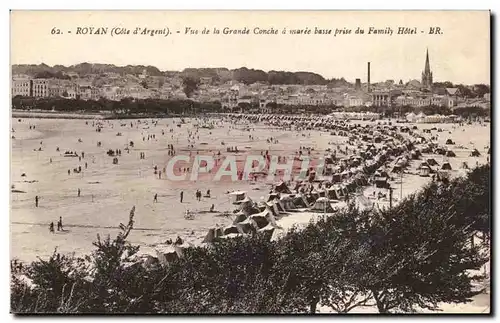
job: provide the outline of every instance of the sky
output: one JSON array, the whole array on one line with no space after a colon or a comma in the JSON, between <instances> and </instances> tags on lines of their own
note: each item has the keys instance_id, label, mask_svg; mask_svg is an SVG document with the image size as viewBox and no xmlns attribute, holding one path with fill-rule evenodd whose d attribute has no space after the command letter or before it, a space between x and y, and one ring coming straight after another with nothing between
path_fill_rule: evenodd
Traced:
<instances>
[{"instance_id":1,"label":"sky","mask_svg":"<svg viewBox=\"0 0 500 323\"><path fill-rule=\"evenodd\" d=\"M11 64L25 64L72 65L84 62L123 65L153 65L162 70L180 70L190 67L226 67L230 69L245 67L265 70L306 71L318 73L327 78L338 78L343 77L352 82L358 77L365 83L367 78L367 62L371 62L371 81L420 79L425 64L425 51L429 49L430 65L435 81L448 81L467 84L490 83L490 13L486 11L11 11ZM108 35L77 35L78 27L108 28ZM170 35L133 35L135 28L161 29L168 28ZM247 27L250 31L250 35L233 35L223 34L223 28L240 29ZM278 31L277 35L256 35L252 32L256 27L266 30L273 29ZM125 28L131 32L127 35L110 35L112 28ZM370 27L381 30L393 29L393 34L368 34ZM398 27L416 29L416 34L397 35ZM311 29L311 34L291 35L290 29ZM429 34L430 27L440 27L442 34ZM314 34L316 28L323 30L332 30L332 34ZM185 28L197 29L199 34L185 34ZM337 30L351 30L350 34L332 35ZM200 34L204 27L210 30L210 34ZM364 30L364 34L354 33L358 27ZM213 34L213 28L219 29L221 34ZM285 27L287 34L281 34Z\"/></svg>"}]
</instances>

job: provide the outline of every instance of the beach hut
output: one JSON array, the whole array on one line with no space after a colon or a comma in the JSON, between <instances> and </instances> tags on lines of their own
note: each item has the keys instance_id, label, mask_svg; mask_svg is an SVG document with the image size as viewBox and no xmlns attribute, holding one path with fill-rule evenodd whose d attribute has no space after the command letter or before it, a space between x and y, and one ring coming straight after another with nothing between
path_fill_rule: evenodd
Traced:
<instances>
[{"instance_id":1,"label":"beach hut","mask_svg":"<svg viewBox=\"0 0 500 323\"><path fill-rule=\"evenodd\" d=\"M322 198L318 198L314 204L310 209L310 210L314 212L328 213L332 213L335 211L334 210L330 204L329 200L325 197L320 197Z\"/></svg>"},{"instance_id":2,"label":"beach hut","mask_svg":"<svg viewBox=\"0 0 500 323\"><path fill-rule=\"evenodd\" d=\"M418 172L419 170L419 176L423 177L427 177L431 174L430 173L431 170L429 166L424 165L420 167L419 166Z\"/></svg>"},{"instance_id":3,"label":"beach hut","mask_svg":"<svg viewBox=\"0 0 500 323\"><path fill-rule=\"evenodd\" d=\"M452 170L452 168L450 164L451 163L446 162L442 164L441 170Z\"/></svg>"},{"instance_id":4,"label":"beach hut","mask_svg":"<svg viewBox=\"0 0 500 323\"><path fill-rule=\"evenodd\" d=\"M388 178L386 177L376 177L374 181L375 181L375 184L376 188L389 188Z\"/></svg>"},{"instance_id":5,"label":"beach hut","mask_svg":"<svg viewBox=\"0 0 500 323\"><path fill-rule=\"evenodd\" d=\"M445 156L448 157L456 157L456 154L451 150L447 150Z\"/></svg>"}]
</instances>

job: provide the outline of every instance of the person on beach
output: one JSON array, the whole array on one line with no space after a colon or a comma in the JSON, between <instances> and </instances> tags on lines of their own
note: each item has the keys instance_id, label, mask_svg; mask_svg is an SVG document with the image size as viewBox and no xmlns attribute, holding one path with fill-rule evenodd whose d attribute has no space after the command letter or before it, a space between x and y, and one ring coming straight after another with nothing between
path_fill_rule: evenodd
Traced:
<instances>
[{"instance_id":1,"label":"person on beach","mask_svg":"<svg viewBox=\"0 0 500 323\"><path fill-rule=\"evenodd\" d=\"M54 233L54 224L52 221L49 225L49 231L50 233Z\"/></svg>"},{"instance_id":2,"label":"person on beach","mask_svg":"<svg viewBox=\"0 0 500 323\"><path fill-rule=\"evenodd\" d=\"M79 187L77 193L78 197L80 197L81 193L81 191Z\"/></svg>"},{"instance_id":3,"label":"person on beach","mask_svg":"<svg viewBox=\"0 0 500 323\"><path fill-rule=\"evenodd\" d=\"M182 190L180 193L180 203L183 203L183 199L184 193Z\"/></svg>"},{"instance_id":4,"label":"person on beach","mask_svg":"<svg viewBox=\"0 0 500 323\"><path fill-rule=\"evenodd\" d=\"M63 231L62 217L60 215L60 218L57 224L57 231Z\"/></svg>"},{"instance_id":5,"label":"person on beach","mask_svg":"<svg viewBox=\"0 0 500 323\"><path fill-rule=\"evenodd\" d=\"M39 197L37 196L39 195L35 196L35 207L38 207L39 201Z\"/></svg>"},{"instance_id":6,"label":"person on beach","mask_svg":"<svg viewBox=\"0 0 500 323\"><path fill-rule=\"evenodd\" d=\"M158 202L158 200L157 197L158 199L158 194L156 193L155 192L154 199L154 203Z\"/></svg>"},{"instance_id":7,"label":"person on beach","mask_svg":"<svg viewBox=\"0 0 500 323\"><path fill-rule=\"evenodd\" d=\"M178 236L174 244L178 245L182 245L183 244L183 240L179 237L181 236Z\"/></svg>"}]
</instances>

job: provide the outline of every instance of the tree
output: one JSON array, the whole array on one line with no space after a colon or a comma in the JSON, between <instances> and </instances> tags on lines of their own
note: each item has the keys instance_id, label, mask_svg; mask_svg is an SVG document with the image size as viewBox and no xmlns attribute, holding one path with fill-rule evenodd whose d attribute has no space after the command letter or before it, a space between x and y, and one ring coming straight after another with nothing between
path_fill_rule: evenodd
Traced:
<instances>
[{"instance_id":1,"label":"tree","mask_svg":"<svg viewBox=\"0 0 500 323\"><path fill-rule=\"evenodd\" d=\"M466 302L478 292L473 290L472 283L473 279L481 279L481 276L470 276L467 271L478 269L488 260L477 247L471 247L468 243L471 221L462 221L456 208L457 196L453 197L451 186L432 184L419 193L408 198L392 209L380 211L374 214L371 232L371 246L370 259L372 259L373 276L371 280L370 287L380 313L394 311L414 312L417 307L437 310L439 302Z\"/></svg>"},{"instance_id":2,"label":"tree","mask_svg":"<svg viewBox=\"0 0 500 323\"><path fill-rule=\"evenodd\" d=\"M200 81L191 77L184 77L183 80L183 90L186 95L189 98L198 88L199 82Z\"/></svg>"}]
</instances>

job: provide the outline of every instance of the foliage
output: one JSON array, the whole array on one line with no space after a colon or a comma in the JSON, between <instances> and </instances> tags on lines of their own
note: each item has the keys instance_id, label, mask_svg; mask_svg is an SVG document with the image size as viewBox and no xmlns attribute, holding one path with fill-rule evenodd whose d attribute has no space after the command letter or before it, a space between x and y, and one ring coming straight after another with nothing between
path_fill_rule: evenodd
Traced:
<instances>
[{"instance_id":1,"label":"foliage","mask_svg":"<svg viewBox=\"0 0 500 323\"><path fill-rule=\"evenodd\" d=\"M135 208L131 210L128 225L120 225L120 234L114 239L97 237L94 252L82 259L55 253L47 260L40 259L21 269L16 261L12 262L11 295L11 308L13 312L91 313L315 313L318 306L326 306L340 313L347 313L358 306L371 305L374 301L380 313L399 312L413 312L423 308L436 310L441 302L467 302L480 291L474 290L472 283L484 276L471 274L471 270L478 270L488 259L483 246L471 246L469 239L476 231L489 232L490 216L490 167L486 165L472 170L466 177L450 180L448 184L432 183L419 192L410 196L391 209L361 211L352 205L329 217L322 217L301 229L294 227L280 239L271 242L268 236L259 233L252 236L217 240L208 247L192 247L184 249L183 256L165 266L157 265L144 266L137 254L140 248L126 242L133 229Z\"/></svg>"},{"instance_id":2,"label":"foliage","mask_svg":"<svg viewBox=\"0 0 500 323\"><path fill-rule=\"evenodd\" d=\"M191 77L184 77L183 80L183 90L186 95L188 98L198 89L199 82L200 81L196 79Z\"/></svg>"},{"instance_id":3,"label":"foliage","mask_svg":"<svg viewBox=\"0 0 500 323\"><path fill-rule=\"evenodd\" d=\"M113 101L102 98L96 101L91 100L87 100L60 98L29 98L17 96L12 99L12 108L24 110L29 109L65 112L78 112L82 111L89 112L100 112L102 111L111 112L117 115L136 115L147 114L158 115L179 114L188 113L194 110L201 113L221 112L221 102L207 103L203 103L186 100L173 100L151 99L138 100L130 98L126 98L119 101Z\"/></svg>"}]
</instances>

